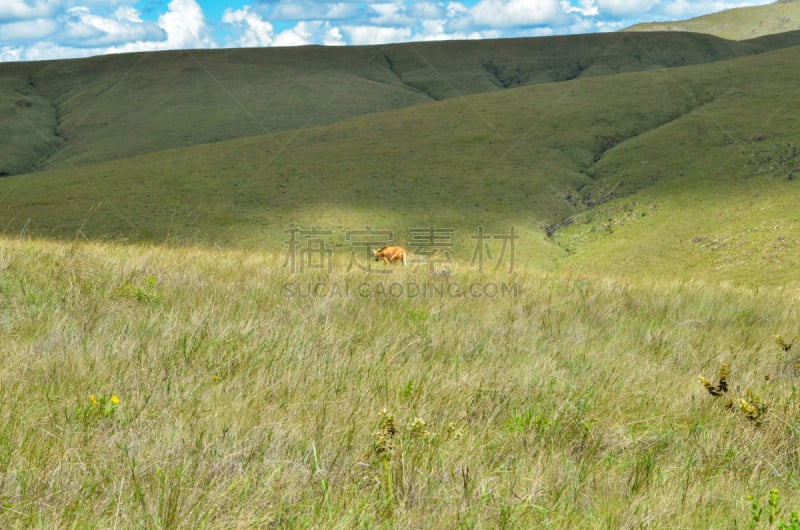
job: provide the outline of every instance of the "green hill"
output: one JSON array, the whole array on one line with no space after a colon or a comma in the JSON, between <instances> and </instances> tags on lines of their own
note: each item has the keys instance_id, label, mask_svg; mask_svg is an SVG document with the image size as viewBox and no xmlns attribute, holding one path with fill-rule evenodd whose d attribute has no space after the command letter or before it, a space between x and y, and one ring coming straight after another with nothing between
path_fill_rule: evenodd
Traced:
<instances>
[{"instance_id":1,"label":"green hill","mask_svg":"<svg viewBox=\"0 0 800 530\"><path fill-rule=\"evenodd\" d=\"M716 85L706 103L669 124L615 145L590 169L595 194L605 193L609 197L624 197L572 218L554 239L575 255L566 261L585 270L678 277L700 274L747 283L784 285L797 282L799 227L795 204L798 193L800 130L797 125L798 108L792 87L797 81L794 67L800 50L794 49L731 63L669 72L676 83L684 87Z\"/></svg>"},{"instance_id":2,"label":"green hill","mask_svg":"<svg viewBox=\"0 0 800 530\"><path fill-rule=\"evenodd\" d=\"M545 266L614 271L719 274L724 278L745 278L756 271L760 280L786 281L797 259L787 250L776 265L767 252L744 268L732 266L773 242L767 222L785 227L776 235L793 241L799 235L789 206L796 184L797 107L789 87L799 86L798 47L713 64L532 85L509 90L487 92L353 118L329 125L171 150L126 159L7 178L0 181L1 223L7 233L56 237L235 245L281 249L288 228L318 226L332 231L330 244L347 248L346 232L366 226L392 230L403 244L414 227L438 226L456 228L456 256L469 260L472 232L481 224L500 232L516 225L522 234L520 258ZM713 254L704 253L703 242L724 238L731 242Z\"/></svg>"},{"instance_id":3,"label":"green hill","mask_svg":"<svg viewBox=\"0 0 800 530\"><path fill-rule=\"evenodd\" d=\"M366 47L313 47L237 50L186 51L117 55L77 60L0 64L0 124L4 137L13 139L0 146L0 174L13 174L128 157L167 149L331 124L347 118L488 91L579 78L704 63L740 57L800 43L800 34L778 42L730 42L707 35L666 33L631 34L627 33L503 40L419 43Z\"/></svg>"},{"instance_id":4,"label":"green hill","mask_svg":"<svg viewBox=\"0 0 800 530\"><path fill-rule=\"evenodd\" d=\"M734 8L682 21L640 23L630 27L628 31L687 31L711 34L725 39L740 40L752 39L757 37L800 30L800 0L780 0L769 5Z\"/></svg>"}]
</instances>

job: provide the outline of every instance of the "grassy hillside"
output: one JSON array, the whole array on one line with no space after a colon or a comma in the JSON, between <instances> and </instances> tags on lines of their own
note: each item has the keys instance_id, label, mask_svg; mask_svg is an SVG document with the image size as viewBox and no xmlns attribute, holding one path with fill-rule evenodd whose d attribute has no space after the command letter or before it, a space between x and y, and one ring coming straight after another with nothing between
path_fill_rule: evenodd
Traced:
<instances>
[{"instance_id":1,"label":"grassy hillside","mask_svg":"<svg viewBox=\"0 0 800 530\"><path fill-rule=\"evenodd\" d=\"M800 30L800 3L796 0L780 0L769 5L734 8L682 21L641 23L630 27L628 31L687 31L711 34L725 39L740 40L751 39L762 36Z\"/></svg>"},{"instance_id":2,"label":"grassy hillside","mask_svg":"<svg viewBox=\"0 0 800 530\"><path fill-rule=\"evenodd\" d=\"M381 296L376 287L425 281L425 277L397 270L388 278L357 272L289 274L281 266L281 256L262 252L3 240L0 244L0 293L2 344L0 458L2 527L312 528L600 528L755 528L752 500L781 522L800 506L797 484L797 364L791 336L798 332L799 308L780 293L725 288L701 283L616 281L542 274L523 266L514 274L457 274L448 284L514 284L514 294L482 298ZM322 281L326 286L367 284L366 294L310 296L285 286ZM728 393L713 398L696 379L703 374L716 387L722 363L728 363ZM777 487L777 508L768 508L767 495Z\"/></svg>"},{"instance_id":3,"label":"grassy hillside","mask_svg":"<svg viewBox=\"0 0 800 530\"><path fill-rule=\"evenodd\" d=\"M336 243L343 244L344 231L369 226L392 228L405 244L409 228L432 225L459 229L459 255L464 256L470 249L469 231L481 224L503 231L510 225L524 227L526 254L545 262L557 249L547 242L541 227L586 208L577 191L592 183L587 172L612 142L639 135L668 123L704 104L712 95L713 81L696 89L675 83L673 75L664 72L616 77L607 76L556 84L545 84L448 100L354 119L330 126L200 146L76 168L10 177L0 181L0 223L7 233L69 238L80 237L227 244L278 249L286 228L317 225L336 231Z\"/></svg>"},{"instance_id":4,"label":"grassy hillside","mask_svg":"<svg viewBox=\"0 0 800 530\"><path fill-rule=\"evenodd\" d=\"M366 227L392 231L392 241L408 245L413 228L437 227L454 229L454 256L469 261L475 246L471 237L480 224L497 233L520 229L519 257L545 268L597 266L598 270L685 273L772 283L791 281L797 253L786 252L779 264L763 256L744 268L731 265L772 244L771 233L758 228L772 221L785 227L776 237L800 239L790 204L796 190L797 102L787 87L798 86L798 48L789 48L752 57L678 69L580 79L480 94L361 117L327 126L162 152L114 162L7 178L0 181L0 224L6 233L33 236L230 245L281 250L291 228L316 226L331 231L328 243L345 254L351 246L346 233ZM695 240L726 238L747 230L746 244L731 245L713 255L703 254ZM761 190L761 202L753 202L754 190Z\"/></svg>"},{"instance_id":5,"label":"grassy hillside","mask_svg":"<svg viewBox=\"0 0 800 530\"><path fill-rule=\"evenodd\" d=\"M800 262L797 246L800 241L800 217L797 212L800 131L796 120L800 107L790 87L795 84L796 51L771 55L763 62L745 60L751 81L745 86L737 83L745 70L721 64L706 67L701 74L675 70L671 74L676 83L686 87L705 83L711 74L725 93L709 99L706 104L664 126L614 146L590 170L594 183L589 189L607 190L614 196L626 196L569 220L574 222L556 233L555 240L574 254L567 262L594 271L679 277L696 274L754 284L786 285L798 283L796 272Z\"/></svg>"},{"instance_id":6,"label":"grassy hillside","mask_svg":"<svg viewBox=\"0 0 800 530\"><path fill-rule=\"evenodd\" d=\"M4 139L0 148L0 176L25 173L53 155L62 145L58 122L58 111L51 101L37 92L31 78L18 71L8 72L0 65L0 122L0 136Z\"/></svg>"},{"instance_id":7,"label":"grassy hillside","mask_svg":"<svg viewBox=\"0 0 800 530\"><path fill-rule=\"evenodd\" d=\"M4 134L15 140L0 145L0 173L16 174L39 169L74 166L174 148L329 124L351 117L481 92L577 78L710 62L738 57L800 42L800 35L778 43L742 43L725 41L708 35L652 33L642 35L616 34L482 41L418 43L368 47L315 47L239 50L187 51L108 56L79 60L0 64L0 110Z\"/></svg>"}]
</instances>

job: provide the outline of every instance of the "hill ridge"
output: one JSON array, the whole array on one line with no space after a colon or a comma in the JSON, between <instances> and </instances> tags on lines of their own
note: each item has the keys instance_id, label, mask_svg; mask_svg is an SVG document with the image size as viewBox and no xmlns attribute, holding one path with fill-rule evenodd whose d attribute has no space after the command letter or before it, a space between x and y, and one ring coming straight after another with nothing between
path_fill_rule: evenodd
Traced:
<instances>
[{"instance_id":1,"label":"hill ridge","mask_svg":"<svg viewBox=\"0 0 800 530\"><path fill-rule=\"evenodd\" d=\"M622 31L691 31L705 33L723 38L735 40L744 40L800 30L800 3L796 0L779 0L770 4L755 6L734 7L729 9L684 20L661 22L647 22L636 24Z\"/></svg>"},{"instance_id":2,"label":"hill ridge","mask_svg":"<svg viewBox=\"0 0 800 530\"><path fill-rule=\"evenodd\" d=\"M257 49L154 52L74 60L0 64L0 90L10 91L30 77L36 81L41 96L36 105L57 105L62 146L47 161L24 150L0 149L0 171L11 174L116 158L163 149L332 123L349 117L518 86L716 61L760 53L775 47L800 43L800 34L756 43L727 41L706 35L657 33L633 34L616 33L483 41L456 41L363 47L343 50L320 47L297 49ZM1 116L11 134L30 137L29 125L12 111ZM92 104L91 116L76 111ZM40 114L50 110L33 109Z\"/></svg>"}]
</instances>

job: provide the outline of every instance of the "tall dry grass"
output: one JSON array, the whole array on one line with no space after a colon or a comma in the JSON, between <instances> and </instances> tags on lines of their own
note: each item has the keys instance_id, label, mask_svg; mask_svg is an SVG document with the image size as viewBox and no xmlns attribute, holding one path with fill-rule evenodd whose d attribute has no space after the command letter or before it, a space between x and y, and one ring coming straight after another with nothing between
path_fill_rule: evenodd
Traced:
<instances>
[{"instance_id":1,"label":"tall dry grass","mask_svg":"<svg viewBox=\"0 0 800 530\"><path fill-rule=\"evenodd\" d=\"M0 526L7 528L266 528L523 528L750 528L754 523L748 494L762 500L773 487L779 489L783 519L798 505L797 345L786 351L773 338L781 333L786 344L799 328L797 294L698 283L637 282L548 274L518 267L513 274L482 275L455 267L450 278L429 278L423 270L396 270L387 277L345 270L292 274L283 268L283 256L241 251L4 240L0 242L0 405ZM381 296L377 287L428 281L514 287L498 296ZM723 362L729 363L729 394L713 398L698 382L698 374L713 380ZM738 408L749 388L766 410L755 423ZM290 288L324 283L324 297ZM367 282L371 293L332 290Z\"/></svg>"}]
</instances>

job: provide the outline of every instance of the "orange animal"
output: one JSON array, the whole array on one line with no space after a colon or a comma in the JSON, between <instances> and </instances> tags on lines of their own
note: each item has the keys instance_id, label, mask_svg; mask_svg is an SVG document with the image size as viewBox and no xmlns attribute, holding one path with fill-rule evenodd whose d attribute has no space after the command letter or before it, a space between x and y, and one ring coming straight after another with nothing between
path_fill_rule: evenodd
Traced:
<instances>
[{"instance_id":1,"label":"orange animal","mask_svg":"<svg viewBox=\"0 0 800 530\"><path fill-rule=\"evenodd\" d=\"M387 264L398 261L402 261L404 266L407 266L408 256L408 252L403 248L399 246L386 246L378 250L372 250L376 261L382 261Z\"/></svg>"}]
</instances>

